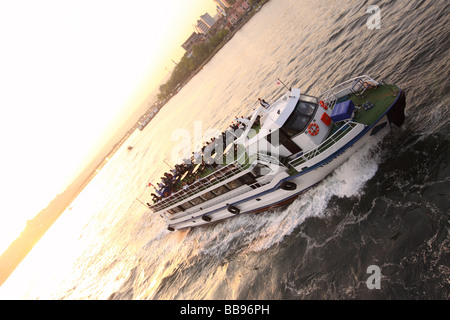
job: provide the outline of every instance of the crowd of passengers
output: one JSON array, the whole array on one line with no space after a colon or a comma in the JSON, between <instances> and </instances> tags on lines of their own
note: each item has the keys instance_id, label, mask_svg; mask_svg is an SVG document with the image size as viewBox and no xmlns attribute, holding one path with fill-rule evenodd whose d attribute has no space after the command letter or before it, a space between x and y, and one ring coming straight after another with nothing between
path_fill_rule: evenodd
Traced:
<instances>
[{"instance_id":1,"label":"crowd of passengers","mask_svg":"<svg viewBox=\"0 0 450 320\"><path fill-rule=\"evenodd\" d=\"M192 184L201 179L201 169L194 175L192 172L196 164L202 164L202 168L216 169L218 166L217 162L208 163L211 161L205 162L205 156L211 154L211 150L216 147L219 143L223 143L222 146L226 146L233 142L237 139L237 135L233 135L233 141L227 141L226 129L218 138L212 138L202 147L201 152L194 153L192 152L191 160L185 159L184 163L175 165L175 167L161 177L161 182L154 186L156 192L151 194L152 198L154 204L169 196L173 193L183 189L187 189ZM245 130L250 118L238 118L236 117L232 124L228 127L234 132L240 129ZM180 180L187 171L188 173L183 179L183 181ZM220 141L220 137L222 137L222 141Z\"/></svg>"}]
</instances>

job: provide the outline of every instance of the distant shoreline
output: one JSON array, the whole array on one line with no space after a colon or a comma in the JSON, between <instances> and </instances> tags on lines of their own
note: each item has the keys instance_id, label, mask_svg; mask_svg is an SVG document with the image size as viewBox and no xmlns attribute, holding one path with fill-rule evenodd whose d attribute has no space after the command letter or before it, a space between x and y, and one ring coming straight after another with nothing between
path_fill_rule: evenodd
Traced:
<instances>
[{"instance_id":1,"label":"distant shoreline","mask_svg":"<svg viewBox=\"0 0 450 320\"><path fill-rule=\"evenodd\" d=\"M0 256L0 286L5 282L17 267L61 215L71 204L95 176L95 171L88 171L88 173L81 174L64 192L54 198L45 209L41 210L33 219L27 221L26 226L19 236L9 246Z\"/></svg>"},{"instance_id":2,"label":"distant shoreline","mask_svg":"<svg viewBox=\"0 0 450 320\"><path fill-rule=\"evenodd\" d=\"M213 57L226 45L243 26L252 19L254 15L258 13L257 9L255 9L244 16L240 22L236 24L232 31L227 35L224 41L217 46L214 50L196 70L192 72L188 78L179 85L179 89L172 92L170 97L165 99L167 100L162 103L163 100L157 100L160 104L159 109L163 108L184 86L188 84L191 79L196 76ZM271 0L262 0L258 6L260 9Z\"/></svg>"}]
</instances>

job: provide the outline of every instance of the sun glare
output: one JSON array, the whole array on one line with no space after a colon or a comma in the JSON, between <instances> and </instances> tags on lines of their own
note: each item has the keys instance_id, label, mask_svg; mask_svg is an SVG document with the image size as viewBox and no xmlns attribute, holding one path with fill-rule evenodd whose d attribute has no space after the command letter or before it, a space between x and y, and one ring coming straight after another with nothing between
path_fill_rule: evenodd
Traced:
<instances>
[{"instance_id":1,"label":"sun glare","mask_svg":"<svg viewBox=\"0 0 450 320\"><path fill-rule=\"evenodd\" d=\"M178 0L158 1L139 0L133 1L65 1L51 0L31 1L1 1L0 6L0 40L2 47L0 54L0 103L2 112L0 134L7 138L2 141L3 152L0 161L2 205L0 219L0 253L23 231L27 220L31 219L70 183L81 167L85 166L99 150L157 85L173 65L171 60L178 60L184 52L180 45L193 31L192 25L200 15L214 7L213 0L182 1Z\"/></svg>"}]
</instances>

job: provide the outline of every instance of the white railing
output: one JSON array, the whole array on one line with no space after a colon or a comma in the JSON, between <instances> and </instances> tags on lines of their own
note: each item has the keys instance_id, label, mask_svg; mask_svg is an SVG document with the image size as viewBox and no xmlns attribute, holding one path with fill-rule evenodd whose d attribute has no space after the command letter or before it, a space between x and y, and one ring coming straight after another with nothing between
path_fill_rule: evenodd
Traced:
<instances>
[{"instance_id":1,"label":"white railing","mask_svg":"<svg viewBox=\"0 0 450 320\"><path fill-rule=\"evenodd\" d=\"M327 103L328 107L333 108L339 98L348 94L354 93L359 91L365 83L371 86L377 86L380 84L376 80L366 75L361 75L363 76L356 77L339 84L328 90L319 95L319 98Z\"/></svg>"},{"instance_id":2,"label":"white railing","mask_svg":"<svg viewBox=\"0 0 450 320\"><path fill-rule=\"evenodd\" d=\"M169 207L193 196L204 190L205 190L246 170L256 161L270 164L274 164L280 167L284 167L284 165L275 157L264 154L256 153L249 156L245 153L238 159L224 167L216 170L207 176L191 184L187 190L180 190L165 198L150 207L155 212Z\"/></svg>"},{"instance_id":3,"label":"white railing","mask_svg":"<svg viewBox=\"0 0 450 320\"><path fill-rule=\"evenodd\" d=\"M176 203L177 203L194 195L201 191L213 186L218 183L227 179L247 169L249 165L242 165L238 159L232 163L224 167L217 170L205 177L196 181L192 184L185 190L183 189L176 192L158 202L149 208L155 211L158 211L169 207Z\"/></svg>"},{"instance_id":4,"label":"white railing","mask_svg":"<svg viewBox=\"0 0 450 320\"><path fill-rule=\"evenodd\" d=\"M266 154L258 153L256 154L258 162L264 162L268 164L274 164L280 167L284 167L284 166L280 161L279 159L273 156L268 155Z\"/></svg>"},{"instance_id":5,"label":"white railing","mask_svg":"<svg viewBox=\"0 0 450 320\"><path fill-rule=\"evenodd\" d=\"M213 198L202 203L192 207L183 212L180 212L169 217L170 220L174 221L184 217L189 216L198 211L200 206L204 213L205 210L219 203L223 203L230 199L234 198L237 196L242 195L253 190L268 184L274 179L275 175L270 172L256 182L252 184L248 185L243 185L235 189L229 191L219 196ZM276 157L263 154L257 153L249 156L249 163L254 163L254 161L258 161L258 163L269 164L274 164L280 167L286 168ZM204 194L199 192L198 194L200 195ZM182 202L181 205L186 202Z\"/></svg>"},{"instance_id":6,"label":"white railing","mask_svg":"<svg viewBox=\"0 0 450 320\"><path fill-rule=\"evenodd\" d=\"M288 163L294 168L312 159L328 149L352 131L358 124L353 122L349 121L340 128L331 136L315 148L292 160Z\"/></svg>"}]
</instances>

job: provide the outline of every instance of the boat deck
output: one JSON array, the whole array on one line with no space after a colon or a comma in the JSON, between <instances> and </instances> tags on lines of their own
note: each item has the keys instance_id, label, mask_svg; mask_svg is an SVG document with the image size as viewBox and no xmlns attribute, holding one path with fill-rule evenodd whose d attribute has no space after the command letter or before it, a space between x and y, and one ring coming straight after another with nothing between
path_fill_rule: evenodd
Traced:
<instances>
[{"instance_id":1,"label":"boat deck","mask_svg":"<svg viewBox=\"0 0 450 320\"><path fill-rule=\"evenodd\" d=\"M356 111L354 121L360 123L367 125L371 125L381 117L392 104L395 100L398 95L400 89L394 85L382 85L376 88L368 90L364 93L365 97L359 97L354 94L350 95L350 100L352 100L355 105L360 107L358 111ZM371 109L366 110L362 107L363 103L376 101L375 105Z\"/></svg>"}]
</instances>

